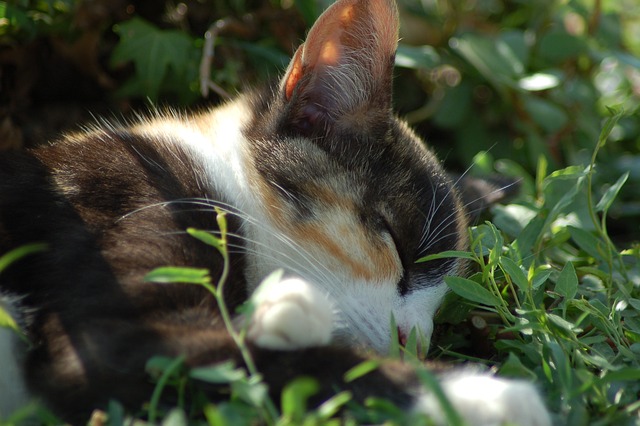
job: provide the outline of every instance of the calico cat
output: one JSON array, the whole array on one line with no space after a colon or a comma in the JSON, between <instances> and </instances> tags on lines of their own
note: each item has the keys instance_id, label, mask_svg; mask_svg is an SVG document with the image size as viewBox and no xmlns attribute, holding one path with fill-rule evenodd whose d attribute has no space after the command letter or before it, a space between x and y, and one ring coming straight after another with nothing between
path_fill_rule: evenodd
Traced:
<instances>
[{"instance_id":1,"label":"calico cat","mask_svg":"<svg viewBox=\"0 0 640 426\"><path fill-rule=\"evenodd\" d=\"M363 348L384 355L391 343L390 315L396 319L400 344L415 326L427 342L433 330L432 318L446 292L443 276L461 273L464 266L455 258L416 264L417 258L444 250L465 249L467 219L458 192L424 143L391 110L392 71L398 36L397 10L393 0L339 0L320 17L293 58L282 80L263 90L248 93L223 106L194 115L161 114L127 125L103 124L31 151L0 156L0 253L34 242L46 243L46 250L18 260L0 274L0 302L17 317L31 343L29 348L6 329L0 336L0 415L5 415L29 397L37 397L68 422L84 422L93 409L116 399L135 412L150 396L153 388L143 368L152 355L183 356L188 367L207 366L231 359L242 366L241 355L221 320L216 300L202 287L144 282L146 273L165 265L208 268L215 283L224 265L215 250L184 232L189 227L218 232L215 207L227 210L231 269L224 298L232 311L250 296L264 277L281 267L284 277L254 295L256 310L249 327L249 350L271 393L276 396L289 381L302 374L316 378L321 388L311 401L318 404L339 389L350 389L356 402L372 395L387 398L402 407L428 413L441 425L445 420L436 398L421 387L412 367L390 361L354 382L344 383L343 373L367 358ZM469 424L490 425L511 422L523 425L550 425L549 416L532 384L456 371L440 375L442 388ZM224 394L224 390L203 386L213 400Z\"/></svg>"}]
</instances>

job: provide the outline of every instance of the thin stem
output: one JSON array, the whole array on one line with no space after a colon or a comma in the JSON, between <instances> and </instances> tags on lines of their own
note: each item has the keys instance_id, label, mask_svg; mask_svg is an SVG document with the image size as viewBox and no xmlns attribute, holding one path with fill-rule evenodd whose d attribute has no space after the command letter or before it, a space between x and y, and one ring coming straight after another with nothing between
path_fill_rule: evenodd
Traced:
<instances>
[{"instance_id":1,"label":"thin stem","mask_svg":"<svg viewBox=\"0 0 640 426\"><path fill-rule=\"evenodd\" d=\"M228 249L226 213L216 207L217 215L217 220L220 232L220 245L219 250L223 258L223 269L216 288L208 284L204 286L214 295L219 307L222 318L226 328L240 352L243 360L249 373L250 378L259 378L260 376L249 350L242 337L235 329L228 308L224 299L224 287L229 275L230 267L230 261ZM279 417L277 411L271 399L267 396L265 401L266 419L268 424L275 424L275 420Z\"/></svg>"}]
</instances>

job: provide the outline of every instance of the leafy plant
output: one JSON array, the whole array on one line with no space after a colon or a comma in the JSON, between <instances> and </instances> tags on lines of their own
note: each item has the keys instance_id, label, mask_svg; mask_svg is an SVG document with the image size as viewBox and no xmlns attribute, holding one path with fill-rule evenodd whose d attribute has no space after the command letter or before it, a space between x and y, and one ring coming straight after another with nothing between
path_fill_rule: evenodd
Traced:
<instances>
[{"instance_id":1,"label":"leafy plant","mask_svg":"<svg viewBox=\"0 0 640 426\"><path fill-rule=\"evenodd\" d=\"M199 49L194 39L184 32L176 30L161 30L138 16L128 21L116 25L114 30L120 37L120 41L112 53L110 62L114 66L121 66L130 61L134 63L135 73L123 86L118 89L117 95L121 97L129 97L144 94L151 100L157 100L161 90L165 95L174 94L182 103L187 104L196 100L199 94L197 88Z\"/></svg>"},{"instance_id":2,"label":"leafy plant","mask_svg":"<svg viewBox=\"0 0 640 426\"><path fill-rule=\"evenodd\" d=\"M593 175L597 173L595 153L592 162L587 168L571 167L544 175L544 166L539 167L537 190L520 202L496 209L494 221L471 228L471 252L455 252L427 257L424 261L443 256L454 256L470 259L480 270L470 278L448 277L447 282L457 297L494 315L497 320L489 328L496 341L499 371L507 375L522 376L535 379L544 390L549 404L563 424L627 424L639 415L640 405L637 398L640 387L640 291L638 285L640 259L637 247L618 249L607 233L606 214L626 179L626 173L596 202L593 198ZM617 111L605 124L594 153L603 145L622 113ZM441 350L447 353L446 343L441 341Z\"/></svg>"},{"instance_id":3,"label":"leafy plant","mask_svg":"<svg viewBox=\"0 0 640 426\"><path fill-rule=\"evenodd\" d=\"M31 41L38 36L45 34L68 34L69 28L67 24L74 6L74 0L46 1L19 0L17 1L0 1L0 43L21 40Z\"/></svg>"},{"instance_id":4,"label":"leafy plant","mask_svg":"<svg viewBox=\"0 0 640 426\"><path fill-rule=\"evenodd\" d=\"M245 341L246 328L238 332L233 325L231 316L223 297L225 284L229 273L230 263L227 245L227 230L226 213L216 207L219 236L203 231L189 229L188 233L199 240L215 248L223 258L223 269L216 286L213 286L207 270L189 268L167 267L158 268L151 272L145 277L145 281L160 283L180 283L202 285L215 297L224 325L238 347L248 372L248 377L242 369L237 369L228 363L209 368L194 369L189 373L191 377L213 383L228 383L232 389L232 401L240 400L248 404L252 408L251 412L259 411L268 423L273 423L277 415L275 407L267 395L266 387L261 381L261 377L256 368ZM179 358L175 360L152 359L147 368L153 370L161 370L149 412L149 421L154 422L157 417L156 408L163 389L169 379L179 373L183 361ZM212 405L208 409L209 416L221 416ZM277 280L281 278L281 273L276 272L266 280ZM182 376L178 374L178 379Z\"/></svg>"}]
</instances>

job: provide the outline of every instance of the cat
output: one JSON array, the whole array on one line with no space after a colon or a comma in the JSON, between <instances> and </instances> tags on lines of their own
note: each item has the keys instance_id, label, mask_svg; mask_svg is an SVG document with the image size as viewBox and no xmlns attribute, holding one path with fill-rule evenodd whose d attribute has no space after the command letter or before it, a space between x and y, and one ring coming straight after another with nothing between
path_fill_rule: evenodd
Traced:
<instances>
[{"instance_id":1,"label":"cat","mask_svg":"<svg viewBox=\"0 0 640 426\"><path fill-rule=\"evenodd\" d=\"M420 385L413 366L385 360L378 369L348 384L343 381L344 372L376 353L384 356L392 343L391 314L395 318L399 343L404 344L415 327L426 345L433 330L433 317L447 291L442 277L463 273L465 264L454 258L415 263L423 255L466 248L467 218L460 195L434 155L407 125L392 113L392 75L398 36L397 10L393 0L338 0L320 16L295 54L281 80L261 90L248 92L223 106L190 115L168 112L127 124L103 123L33 150L0 156L0 254L29 243L46 243L46 249L17 260L0 274L0 304L14 315L29 340L29 346L7 329L0 331L0 417L35 396L66 421L84 423L94 408L103 408L113 398L135 413L150 397L153 387L143 369L152 355L183 356L188 367L213 365L229 359L242 366L242 357L223 323L215 299L201 286L144 282L146 273L165 265L207 268L216 283L224 264L215 250L184 232L188 227L217 232L216 207L227 211L231 269L224 295L231 312L251 296L256 307L247 332L250 352L273 396L299 374L317 378L320 390L310 401L317 405L340 389L349 389L357 402L373 395L389 399L400 407L429 414L437 424L447 424L437 399ZM439 373L441 388L469 424L550 425L550 416L532 383L457 370ZM278 268L284 271L280 279L258 288L262 280ZM213 400L225 392L209 387Z\"/></svg>"}]
</instances>

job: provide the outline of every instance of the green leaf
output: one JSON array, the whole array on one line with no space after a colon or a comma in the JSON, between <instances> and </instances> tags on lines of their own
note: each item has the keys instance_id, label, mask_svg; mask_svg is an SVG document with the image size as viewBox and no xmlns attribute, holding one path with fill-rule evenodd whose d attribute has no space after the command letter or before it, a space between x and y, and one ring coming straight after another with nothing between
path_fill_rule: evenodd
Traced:
<instances>
[{"instance_id":1,"label":"green leaf","mask_svg":"<svg viewBox=\"0 0 640 426\"><path fill-rule=\"evenodd\" d=\"M362 362L348 370L344 375L344 381L347 383L353 382L355 380L362 377L367 374L375 370L379 367L380 363L375 360L371 359Z\"/></svg>"},{"instance_id":2,"label":"green leaf","mask_svg":"<svg viewBox=\"0 0 640 426\"><path fill-rule=\"evenodd\" d=\"M399 358L400 354L400 347L398 331L397 324L393 312L391 312L390 317L390 327L391 333L389 345L390 345L389 350L389 358Z\"/></svg>"},{"instance_id":3,"label":"green leaf","mask_svg":"<svg viewBox=\"0 0 640 426\"><path fill-rule=\"evenodd\" d=\"M467 122L472 105L471 101L473 97L473 92L474 86L467 81L463 81L455 87L449 88L444 92L444 97L438 103L436 110L433 115L432 120L439 126L451 129L455 129Z\"/></svg>"},{"instance_id":4,"label":"green leaf","mask_svg":"<svg viewBox=\"0 0 640 426\"><path fill-rule=\"evenodd\" d=\"M377 397L373 396L369 396L365 401L365 405L368 409L380 414L385 417L396 418L401 418L404 412L395 404L387 399ZM380 422L373 422L377 424Z\"/></svg>"},{"instance_id":5,"label":"green leaf","mask_svg":"<svg viewBox=\"0 0 640 426\"><path fill-rule=\"evenodd\" d=\"M236 367L232 361L228 361L214 366L194 368L190 370L189 375L191 378L209 383L222 384L230 383L239 380L244 379L246 375L245 371Z\"/></svg>"},{"instance_id":6,"label":"green leaf","mask_svg":"<svg viewBox=\"0 0 640 426\"><path fill-rule=\"evenodd\" d=\"M34 243L21 246L6 253L0 258L0 272L4 271L9 265L23 257L32 254L40 252L47 250L48 245L43 243Z\"/></svg>"},{"instance_id":7,"label":"green leaf","mask_svg":"<svg viewBox=\"0 0 640 426\"><path fill-rule=\"evenodd\" d=\"M532 250L543 231L545 224L545 219L542 217L535 217L528 223L512 244L513 247L521 258L526 258Z\"/></svg>"},{"instance_id":8,"label":"green leaf","mask_svg":"<svg viewBox=\"0 0 640 426\"><path fill-rule=\"evenodd\" d=\"M518 82L518 86L524 90L531 91L539 91L548 90L555 87L559 86L561 82L559 78L555 75L550 73L535 73L522 78Z\"/></svg>"},{"instance_id":9,"label":"green leaf","mask_svg":"<svg viewBox=\"0 0 640 426\"><path fill-rule=\"evenodd\" d=\"M460 258L470 260L474 260L475 256L471 253L464 251L446 251L426 256L421 258L416 261L416 263L422 263L434 260L449 258Z\"/></svg>"},{"instance_id":10,"label":"green leaf","mask_svg":"<svg viewBox=\"0 0 640 426\"><path fill-rule=\"evenodd\" d=\"M569 59L574 58L587 51L587 46L585 41L562 30L555 30L544 34L540 39L537 51L546 60L553 64L560 64Z\"/></svg>"},{"instance_id":11,"label":"green leaf","mask_svg":"<svg viewBox=\"0 0 640 426\"><path fill-rule=\"evenodd\" d=\"M255 41L249 42L243 42L235 39L231 44L242 49L248 54L252 64L257 71L261 71L267 76L272 72L277 72L287 65L291 58L280 50L273 46ZM241 85L242 81L238 80L237 85Z\"/></svg>"},{"instance_id":12,"label":"green leaf","mask_svg":"<svg viewBox=\"0 0 640 426\"><path fill-rule=\"evenodd\" d=\"M440 65L441 59L435 48L428 46L411 46L403 44L400 44L397 49L395 62L396 66L413 69L432 69Z\"/></svg>"},{"instance_id":13,"label":"green leaf","mask_svg":"<svg viewBox=\"0 0 640 426\"><path fill-rule=\"evenodd\" d=\"M158 413L161 396L165 388L171 379L174 379L180 375L184 367L184 357L182 356L171 360L165 357L154 357L146 364L146 370L153 375L154 374L159 374L156 385L151 396L149 403L149 422L154 423Z\"/></svg>"},{"instance_id":14,"label":"green leaf","mask_svg":"<svg viewBox=\"0 0 640 426\"><path fill-rule=\"evenodd\" d=\"M184 267L159 267L148 273L144 278L144 282L151 282L163 284L174 283L201 284L206 284L211 283L209 273L208 269L203 269Z\"/></svg>"},{"instance_id":15,"label":"green leaf","mask_svg":"<svg viewBox=\"0 0 640 426\"><path fill-rule=\"evenodd\" d=\"M573 335L577 332L582 331L572 323L557 315L548 313L546 315L549 321L561 329L569 335Z\"/></svg>"},{"instance_id":16,"label":"green leaf","mask_svg":"<svg viewBox=\"0 0 640 426\"><path fill-rule=\"evenodd\" d=\"M320 417L324 419L328 419L336 415L344 405L351 401L352 397L352 393L348 391L344 391L335 395L320 405L317 410Z\"/></svg>"},{"instance_id":17,"label":"green leaf","mask_svg":"<svg viewBox=\"0 0 640 426\"><path fill-rule=\"evenodd\" d=\"M162 422L162 426L188 426L189 422L185 413L181 408L176 408L171 409L168 414L164 417Z\"/></svg>"},{"instance_id":18,"label":"green leaf","mask_svg":"<svg viewBox=\"0 0 640 426\"><path fill-rule=\"evenodd\" d=\"M578 285L578 280L574 266L571 262L567 262L565 266L561 272L556 283L555 290L556 292L565 297L565 299L573 299L577 291Z\"/></svg>"},{"instance_id":19,"label":"green leaf","mask_svg":"<svg viewBox=\"0 0 640 426\"><path fill-rule=\"evenodd\" d=\"M266 384L263 383L261 377L258 375L252 377L247 380L241 380L232 382L232 392L234 396L254 407L262 407L268 395L268 390Z\"/></svg>"},{"instance_id":20,"label":"green leaf","mask_svg":"<svg viewBox=\"0 0 640 426\"><path fill-rule=\"evenodd\" d=\"M508 44L501 40L495 40L479 35L469 33L450 41L453 49L457 52L476 68L480 73L500 91L504 90L504 86L512 87L516 87L515 80L523 74L524 68L523 64Z\"/></svg>"},{"instance_id":21,"label":"green leaf","mask_svg":"<svg viewBox=\"0 0 640 426\"><path fill-rule=\"evenodd\" d=\"M592 233L581 228L570 226L566 226L572 238L580 248L586 252L587 254L595 259L603 260L602 250L604 249L604 242Z\"/></svg>"},{"instance_id":22,"label":"green leaf","mask_svg":"<svg viewBox=\"0 0 640 426\"><path fill-rule=\"evenodd\" d=\"M452 276L448 276L444 278L446 283L454 292L462 297L471 301L489 306L497 306L501 304L501 300L484 287L474 281L465 278Z\"/></svg>"},{"instance_id":23,"label":"green leaf","mask_svg":"<svg viewBox=\"0 0 640 426\"><path fill-rule=\"evenodd\" d=\"M188 228L187 233L197 239L206 244L214 247L220 251L224 250L225 245L223 240L219 238L210 232L206 231L199 230L192 228Z\"/></svg>"},{"instance_id":24,"label":"green leaf","mask_svg":"<svg viewBox=\"0 0 640 426\"><path fill-rule=\"evenodd\" d=\"M226 426L227 424L224 416L219 407L213 404L208 404L203 408L203 412L209 426Z\"/></svg>"},{"instance_id":25,"label":"green leaf","mask_svg":"<svg viewBox=\"0 0 640 426\"><path fill-rule=\"evenodd\" d=\"M603 126L598 140L598 147L603 147L606 143L607 139L622 116L624 112L621 108L619 109L608 107L608 109L611 115L608 117Z\"/></svg>"},{"instance_id":26,"label":"green leaf","mask_svg":"<svg viewBox=\"0 0 640 426\"><path fill-rule=\"evenodd\" d=\"M220 232L221 240L225 241L226 239L228 228L226 217L227 212L218 207L215 207L216 213L217 211L216 219Z\"/></svg>"},{"instance_id":27,"label":"green leaf","mask_svg":"<svg viewBox=\"0 0 640 426\"><path fill-rule=\"evenodd\" d=\"M521 377L525 377L533 381L536 377L535 373L525 366L515 353L510 352L507 359L500 367L500 375L503 376L520 378Z\"/></svg>"},{"instance_id":28,"label":"green leaf","mask_svg":"<svg viewBox=\"0 0 640 426\"><path fill-rule=\"evenodd\" d=\"M569 117L565 110L555 103L543 98L531 95L522 97L524 107L536 124L543 128L546 131L551 133L559 131L565 127L569 121Z\"/></svg>"},{"instance_id":29,"label":"green leaf","mask_svg":"<svg viewBox=\"0 0 640 426\"><path fill-rule=\"evenodd\" d=\"M640 381L640 369L636 368L624 368L617 371L609 371L598 380L600 380L605 383L609 383L617 381Z\"/></svg>"},{"instance_id":30,"label":"green leaf","mask_svg":"<svg viewBox=\"0 0 640 426\"><path fill-rule=\"evenodd\" d=\"M307 0L295 0L295 4L298 9L303 17L305 22L307 26L311 26L316 20L319 16L321 11L319 9L317 1Z\"/></svg>"},{"instance_id":31,"label":"green leaf","mask_svg":"<svg viewBox=\"0 0 640 426\"><path fill-rule=\"evenodd\" d=\"M209 426L248 426L265 423L259 421L259 415L257 410L240 401L219 402L217 405L207 404L203 410ZM192 424L200 425L200 422L193 420Z\"/></svg>"},{"instance_id":32,"label":"green leaf","mask_svg":"<svg viewBox=\"0 0 640 426\"><path fill-rule=\"evenodd\" d=\"M515 285L519 288L524 291L528 290L529 286L528 280L525 274L522 270L512 259L505 257L500 257L500 265L503 270L511 279Z\"/></svg>"},{"instance_id":33,"label":"green leaf","mask_svg":"<svg viewBox=\"0 0 640 426\"><path fill-rule=\"evenodd\" d=\"M547 265L542 265L537 267L534 273L532 281L532 287L535 289L539 288L543 284L547 281L552 274L553 273L553 269Z\"/></svg>"},{"instance_id":34,"label":"green leaf","mask_svg":"<svg viewBox=\"0 0 640 426\"><path fill-rule=\"evenodd\" d=\"M619 178L615 184L609 187L596 206L596 211L606 213L617 196L622 187L628 179L629 175L629 171L627 171Z\"/></svg>"},{"instance_id":35,"label":"green leaf","mask_svg":"<svg viewBox=\"0 0 640 426\"><path fill-rule=\"evenodd\" d=\"M281 397L282 414L288 417L295 422L299 422L304 418L307 407L307 402L309 398L318 392L320 388L316 379L309 377L297 377L283 389Z\"/></svg>"},{"instance_id":36,"label":"green leaf","mask_svg":"<svg viewBox=\"0 0 640 426\"><path fill-rule=\"evenodd\" d=\"M107 407L107 422L105 426L109 426L124 425L126 422L126 413L125 409L121 403L114 400L110 400Z\"/></svg>"},{"instance_id":37,"label":"green leaf","mask_svg":"<svg viewBox=\"0 0 640 426\"><path fill-rule=\"evenodd\" d=\"M149 359L145 365L145 371L154 378L158 378L162 376L165 372L171 369L175 369L175 366L180 364L179 360L182 358L174 358L163 356L154 356Z\"/></svg>"},{"instance_id":38,"label":"green leaf","mask_svg":"<svg viewBox=\"0 0 640 426\"><path fill-rule=\"evenodd\" d=\"M639 311L640 311L640 299L637 299L633 298L628 300L629 304L635 309Z\"/></svg>"},{"instance_id":39,"label":"green leaf","mask_svg":"<svg viewBox=\"0 0 640 426\"><path fill-rule=\"evenodd\" d=\"M169 67L173 68L179 76L187 63L189 58L189 50L193 48L192 41L185 32L174 30L161 30L139 17L135 17L130 20L115 26L114 31L120 35L120 41L113 51L111 58L112 64L117 65L131 61L135 64L136 74L135 81L140 90L140 94L144 94L151 100L157 99L163 81L168 72Z\"/></svg>"},{"instance_id":40,"label":"green leaf","mask_svg":"<svg viewBox=\"0 0 640 426\"><path fill-rule=\"evenodd\" d=\"M14 319L5 308L1 305L0 306L0 327L8 328L13 330L17 332L19 332L19 328L15 320Z\"/></svg>"},{"instance_id":41,"label":"green leaf","mask_svg":"<svg viewBox=\"0 0 640 426\"><path fill-rule=\"evenodd\" d=\"M412 327L411 329L404 348L406 354L410 355L414 359L419 359L420 348L418 347L419 343L418 336L418 327Z\"/></svg>"}]
</instances>

